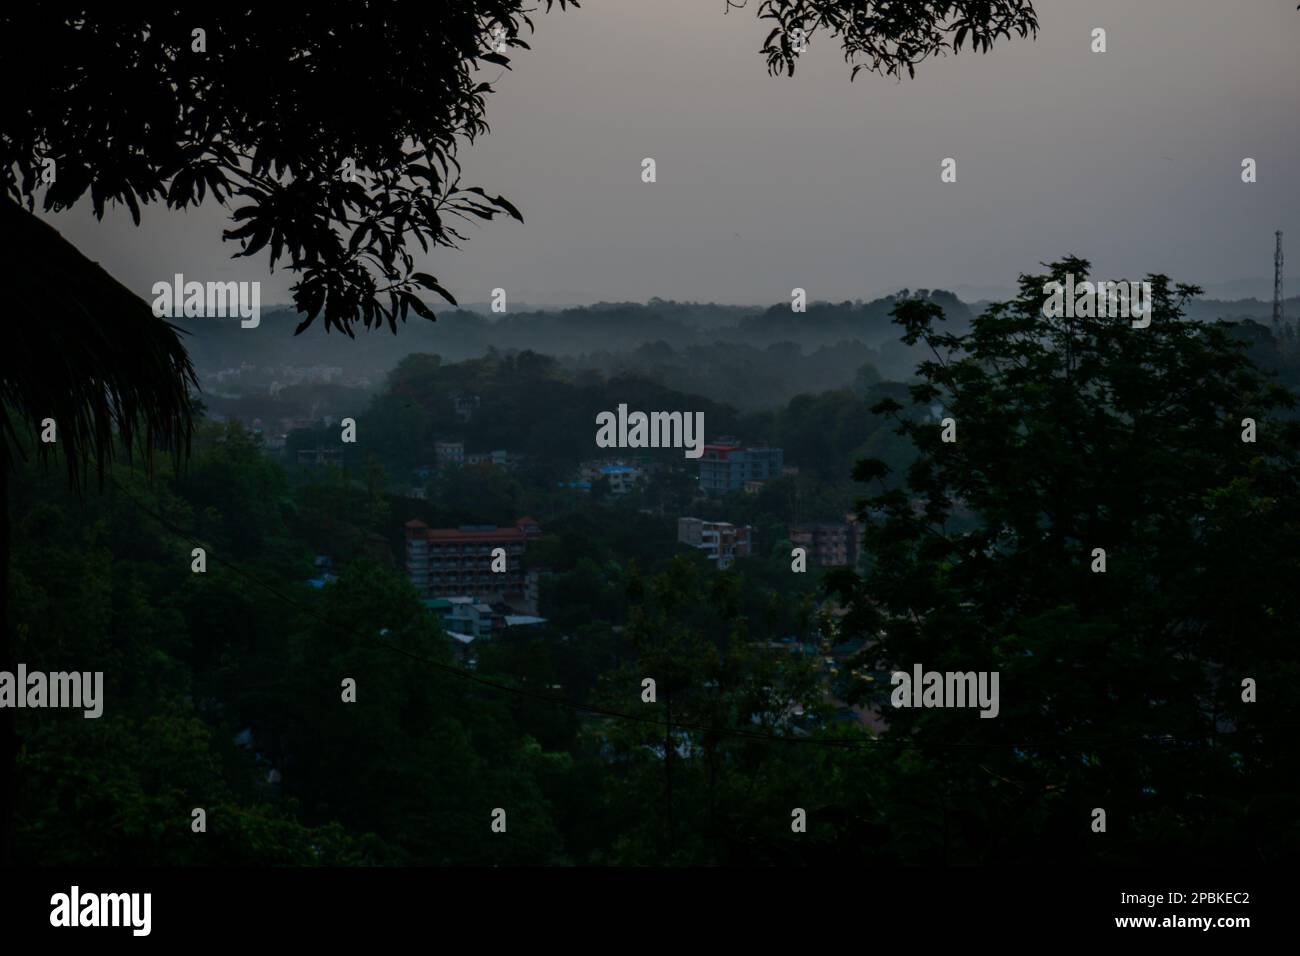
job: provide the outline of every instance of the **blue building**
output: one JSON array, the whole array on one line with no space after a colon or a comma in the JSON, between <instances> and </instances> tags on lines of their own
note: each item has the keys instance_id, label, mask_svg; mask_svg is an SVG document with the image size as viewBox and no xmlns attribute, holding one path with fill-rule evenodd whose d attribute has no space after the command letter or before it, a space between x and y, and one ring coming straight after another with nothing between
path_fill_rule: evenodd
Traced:
<instances>
[{"instance_id":1,"label":"blue building","mask_svg":"<svg viewBox=\"0 0 1300 956\"><path fill-rule=\"evenodd\" d=\"M701 489L709 494L722 494L743 491L747 481L766 481L780 476L784 465L782 449L764 447L744 448L737 444L706 444L699 462L699 481Z\"/></svg>"}]
</instances>

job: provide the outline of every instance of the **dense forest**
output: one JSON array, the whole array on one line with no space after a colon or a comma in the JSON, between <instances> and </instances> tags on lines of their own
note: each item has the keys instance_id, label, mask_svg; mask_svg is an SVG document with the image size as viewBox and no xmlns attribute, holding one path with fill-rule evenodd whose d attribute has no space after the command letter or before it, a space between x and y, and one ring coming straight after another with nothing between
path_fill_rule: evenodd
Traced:
<instances>
[{"instance_id":1,"label":"dense forest","mask_svg":"<svg viewBox=\"0 0 1300 956\"><path fill-rule=\"evenodd\" d=\"M1253 860L1293 857L1299 847L1294 683L1300 442L1291 392L1255 362L1268 333L1187 318L1194 291L1155 276L1155 320L1143 333L1100 321L1068 327L1041 314L1043 276L1024 277L1020 297L951 323L935 296L898 298L888 310L903 346L929 355L905 381L883 380L864 362L848 384L745 410L633 372L610 374L524 349L459 360L408 354L355 412L358 442L340 445L338 425L296 430L279 457L242 421L203 421L180 471L106 463L103 481L78 494L33 453L11 486L14 521L10 601L19 659L40 670L104 670L105 715L23 710L18 852L23 863L572 864ZM527 513L544 525L526 560L544 571L539 625L494 634L468 666L405 576L401 524L509 523ZM562 481L593 455L594 414L617 405L704 411L707 431L780 446L794 471L757 492L702 499L680 450L651 453L664 467L630 496L576 495ZM959 710L889 712L889 671L913 664L1002 671L1003 703L998 721ZM788 524L840 518L853 509L868 530L862 567L792 573ZM722 572L675 539L675 518L684 514L754 525L758 548ZM432 467L437 440L520 454L515 469ZM342 451L337 467L302 467L293 453L328 442ZM338 576L320 588L309 584L317 555L330 554ZM1107 839L1090 839L1089 813L1101 806L1111 815ZM469 421L457 416L451 396L472 391L481 401ZM508 840L489 829L494 808L509 813ZM889 717L871 726L853 718L850 704ZM956 420L957 442L941 441L940 416ZM208 833L194 838L193 809L206 809ZM791 831L792 808L807 811L807 833ZM1242 679L1259 681L1258 701L1243 702ZM1086 273L1088 263L1069 259L1052 270ZM1243 442L1243 417L1257 422L1258 439ZM345 679L356 681L356 703L340 700Z\"/></svg>"}]
</instances>

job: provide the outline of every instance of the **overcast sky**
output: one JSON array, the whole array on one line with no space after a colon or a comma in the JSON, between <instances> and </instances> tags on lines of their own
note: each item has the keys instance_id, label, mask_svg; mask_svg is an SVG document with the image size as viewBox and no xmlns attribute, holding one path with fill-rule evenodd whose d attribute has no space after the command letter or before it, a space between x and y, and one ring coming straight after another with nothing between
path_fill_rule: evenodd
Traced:
<instances>
[{"instance_id":1,"label":"overcast sky","mask_svg":"<svg viewBox=\"0 0 1300 956\"><path fill-rule=\"evenodd\" d=\"M1039 39L999 43L988 56L964 54L923 64L916 79L899 81L863 73L851 84L838 45L816 36L793 77L769 77L759 49L768 29L749 9L723 13L724 0L583 0L583 9L538 16L532 52L520 50L486 106L492 132L461 154L467 181L512 199L525 217L475 226L464 250L440 253L420 263L464 302L483 302L500 285L513 303L560 304L662 298L737 303L788 301L791 287L804 286L812 299L870 298L904 287L946 287L968 296L1013 286L1016 275L1064 253L1085 256L1104 277L1136 277L1155 270L1204 285L1242 278L1258 279L1256 295L1271 296L1273 231L1286 230L1293 263L1300 263L1300 12L1291 0L1038 0ZM266 273L265 260L231 260L235 245L220 242L225 211L213 206L189 214L148 207L138 230L122 208L96 222L85 207L50 219L86 253L143 295L161 278L261 279L263 304L289 300L290 272ZM1241 158L1258 160L1258 183L1241 183ZM1107 53L1089 52L1093 27L1107 29ZM957 159L957 183L940 183L940 161ZM658 182L641 183L641 159L657 160Z\"/></svg>"}]
</instances>

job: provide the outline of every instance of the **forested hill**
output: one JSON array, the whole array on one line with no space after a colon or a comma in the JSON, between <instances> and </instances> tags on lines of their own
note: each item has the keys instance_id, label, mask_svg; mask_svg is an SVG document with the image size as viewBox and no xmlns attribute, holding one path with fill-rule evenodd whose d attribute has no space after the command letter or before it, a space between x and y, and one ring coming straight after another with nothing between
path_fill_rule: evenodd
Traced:
<instances>
[{"instance_id":1,"label":"forested hill","mask_svg":"<svg viewBox=\"0 0 1300 956\"><path fill-rule=\"evenodd\" d=\"M250 362L266 365L347 365L350 370L388 371L410 352L434 352L451 361L481 356L490 346L502 351L531 350L557 356L628 351L644 344L663 342L675 349L724 343L762 347L781 342L793 342L808 350L854 340L871 346L896 337L888 316L895 300L892 296L868 302L808 302L807 312L793 313L788 303L749 307L673 302L655 299L647 303L605 303L556 311L537 311L488 315L462 310L443 310L435 323L413 318L393 336L386 328L359 333L355 341L316 329L295 338L293 331L301 317L290 308L265 309L257 329L242 329L237 321L225 319L176 319L176 324L187 330L187 345L200 368L219 369ZM970 310L950 293L933 294L953 322L963 327L969 322Z\"/></svg>"},{"instance_id":2,"label":"forested hill","mask_svg":"<svg viewBox=\"0 0 1300 956\"><path fill-rule=\"evenodd\" d=\"M572 373L594 370L606 376L635 375L742 409L774 408L803 392L868 384L879 378L905 381L913 375L920 353L901 344L888 315L897 300L892 296L865 302L808 302L807 312L793 312L787 302L763 308L651 300L647 303L601 303L592 306L494 315L464 310L444 310L435 323L414 317L394 335L386 328L359 332L355 340L317 328L295 337L299 315L287 307L265 311L257 328L246 329L233 319L178 319L205 391L245 396L265 390L271 383L290 384L302 380L283 371L321 366L339 370L336 376L319 380L373 390L409 354L437 354L449 363L484 356L492 349L505 353L528 351L554 356ZM1199 320L1252 318L1267 325L1272 305L1253 299L1225 302L1201 299L1188 304L1189 317ZM966 304L947 291L925 293L944 309L946 330L961 334L988 303ZM1300 298L1287 302L1287 314L1300 314Z\"/></svg>"}]
</instances>

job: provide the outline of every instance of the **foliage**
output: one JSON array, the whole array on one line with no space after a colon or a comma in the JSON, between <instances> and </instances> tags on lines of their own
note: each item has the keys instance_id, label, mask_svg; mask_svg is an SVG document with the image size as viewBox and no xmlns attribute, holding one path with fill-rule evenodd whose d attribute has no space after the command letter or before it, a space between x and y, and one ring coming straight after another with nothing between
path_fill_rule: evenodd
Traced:
<instances>
[{"instance_id":1,"label":"foliage","mask_svg":"<svg viewBox=\"0 0 1300 956\"><path fill-rule=\"evenodd\" d=\"M181 10L65 9L58 5L21 5L7 10L0 24L5 36L43 38L39 67L20 55L4 58L0 83L28 91L0 128L0 164L8 196L34 206L47 159L56 163L57 177L43 189L45 211L65 210L88 194L98 217L110 201L124 203L138 225L142 207L156 201L177 210L211 199L234 208L225 239L240 242L240 257L268 250L271 267L282 261L298 276L293 303L306 315L299 332L322 314L326 326L349 334L358 320L368 328L385 320L393 331L409 310L432 320L420 289L454 300L435 277L415 270L411 250L453 246L463 238L454 221L521 215L507 199L461 183L456 145L487 131L483 103L492 86L475 75L482 63L509 68L509 58L496 50L492 28L503 29L507 47L528 47L519 32L533 26L523 0L447 0L434 6L343 4L311 9L260 8L251 27L247 9L211 9L198 19ZM546 0L545 8L575 6L574 0ZM27 82L34 69L43 81Z\"/></svg>"},{"instance_id":2,"label":"foliage","mask_svg":"<svg viewBox=\"0 0 1300 956\"><path fill-rule=\"evenodd\" d=\"M854 0L763 0L758 7L758 17L776 23L762 47L772 75L792 74L799 51L794 43L795 29L802 29L807 39L822 30L840 41L846 62L852 64L852 79L862 70L901 78L903 69L914 78L916 65L933 56L959 52L967 42L972 50L987 54L998 38L1037 36L1038 19L1030 0L945 0L901 3Z\"/></svg>"},{"instance_id":3,"label":"foliage","mask_svg":"<svg viewBox=\"0 0 1300 956\"><path fill-rule=\"evenodd\" d=\"M1277 415L1295 400L1250 364L1222 326L1183 322L1183 303L1198 290L1153 274L1151 326L1133 329L1128 320L1047 318L1044 284L1089 273L1088 262L1070 258L1051 264L1048 275L1022 276L1017 299L990 307L966 336L942 332L934 303L905 300L895 311L906 338L932 349L911 398L924 407L937 401L956 422L957 441L944 443L937 421L900 417L898 428L919 451L902 489L882 486L862 503L870 565L864 579L838 574L833 586L850 609L842 633L868 637L859 665L858 697L888 713L888 739L910 748L905 771L916 785L932 789L930 850L950 860L1028 859L1044 853L1115 860L1156 859L1157 850L1205 859L1259 859L1295 853L1299 836L1293 824L1265 836L1260 820L1295 804L1295 696L1284 691L1297 676L1293 637L1297 621L1295 536L1300 522L1300 426ZM892 709L884 674L919 662L928 670L1000 672L1001 714L989 721L963 709ZM1105 840L1088 842L1088 813L1105 807L1110 820ZM862 481L880 482L888 468L868 459L856 471ZM1245 678L1260 681L1259 703L1242 702ZM1258 442L1242 441L1244 417L1258 421ZM876 409L897 416L903 406L886 398ZM1097 548L1105 549L1106 571L1098 574ZM953 524L964 510L977 520Z\"/></svg>"}]
</instances>

